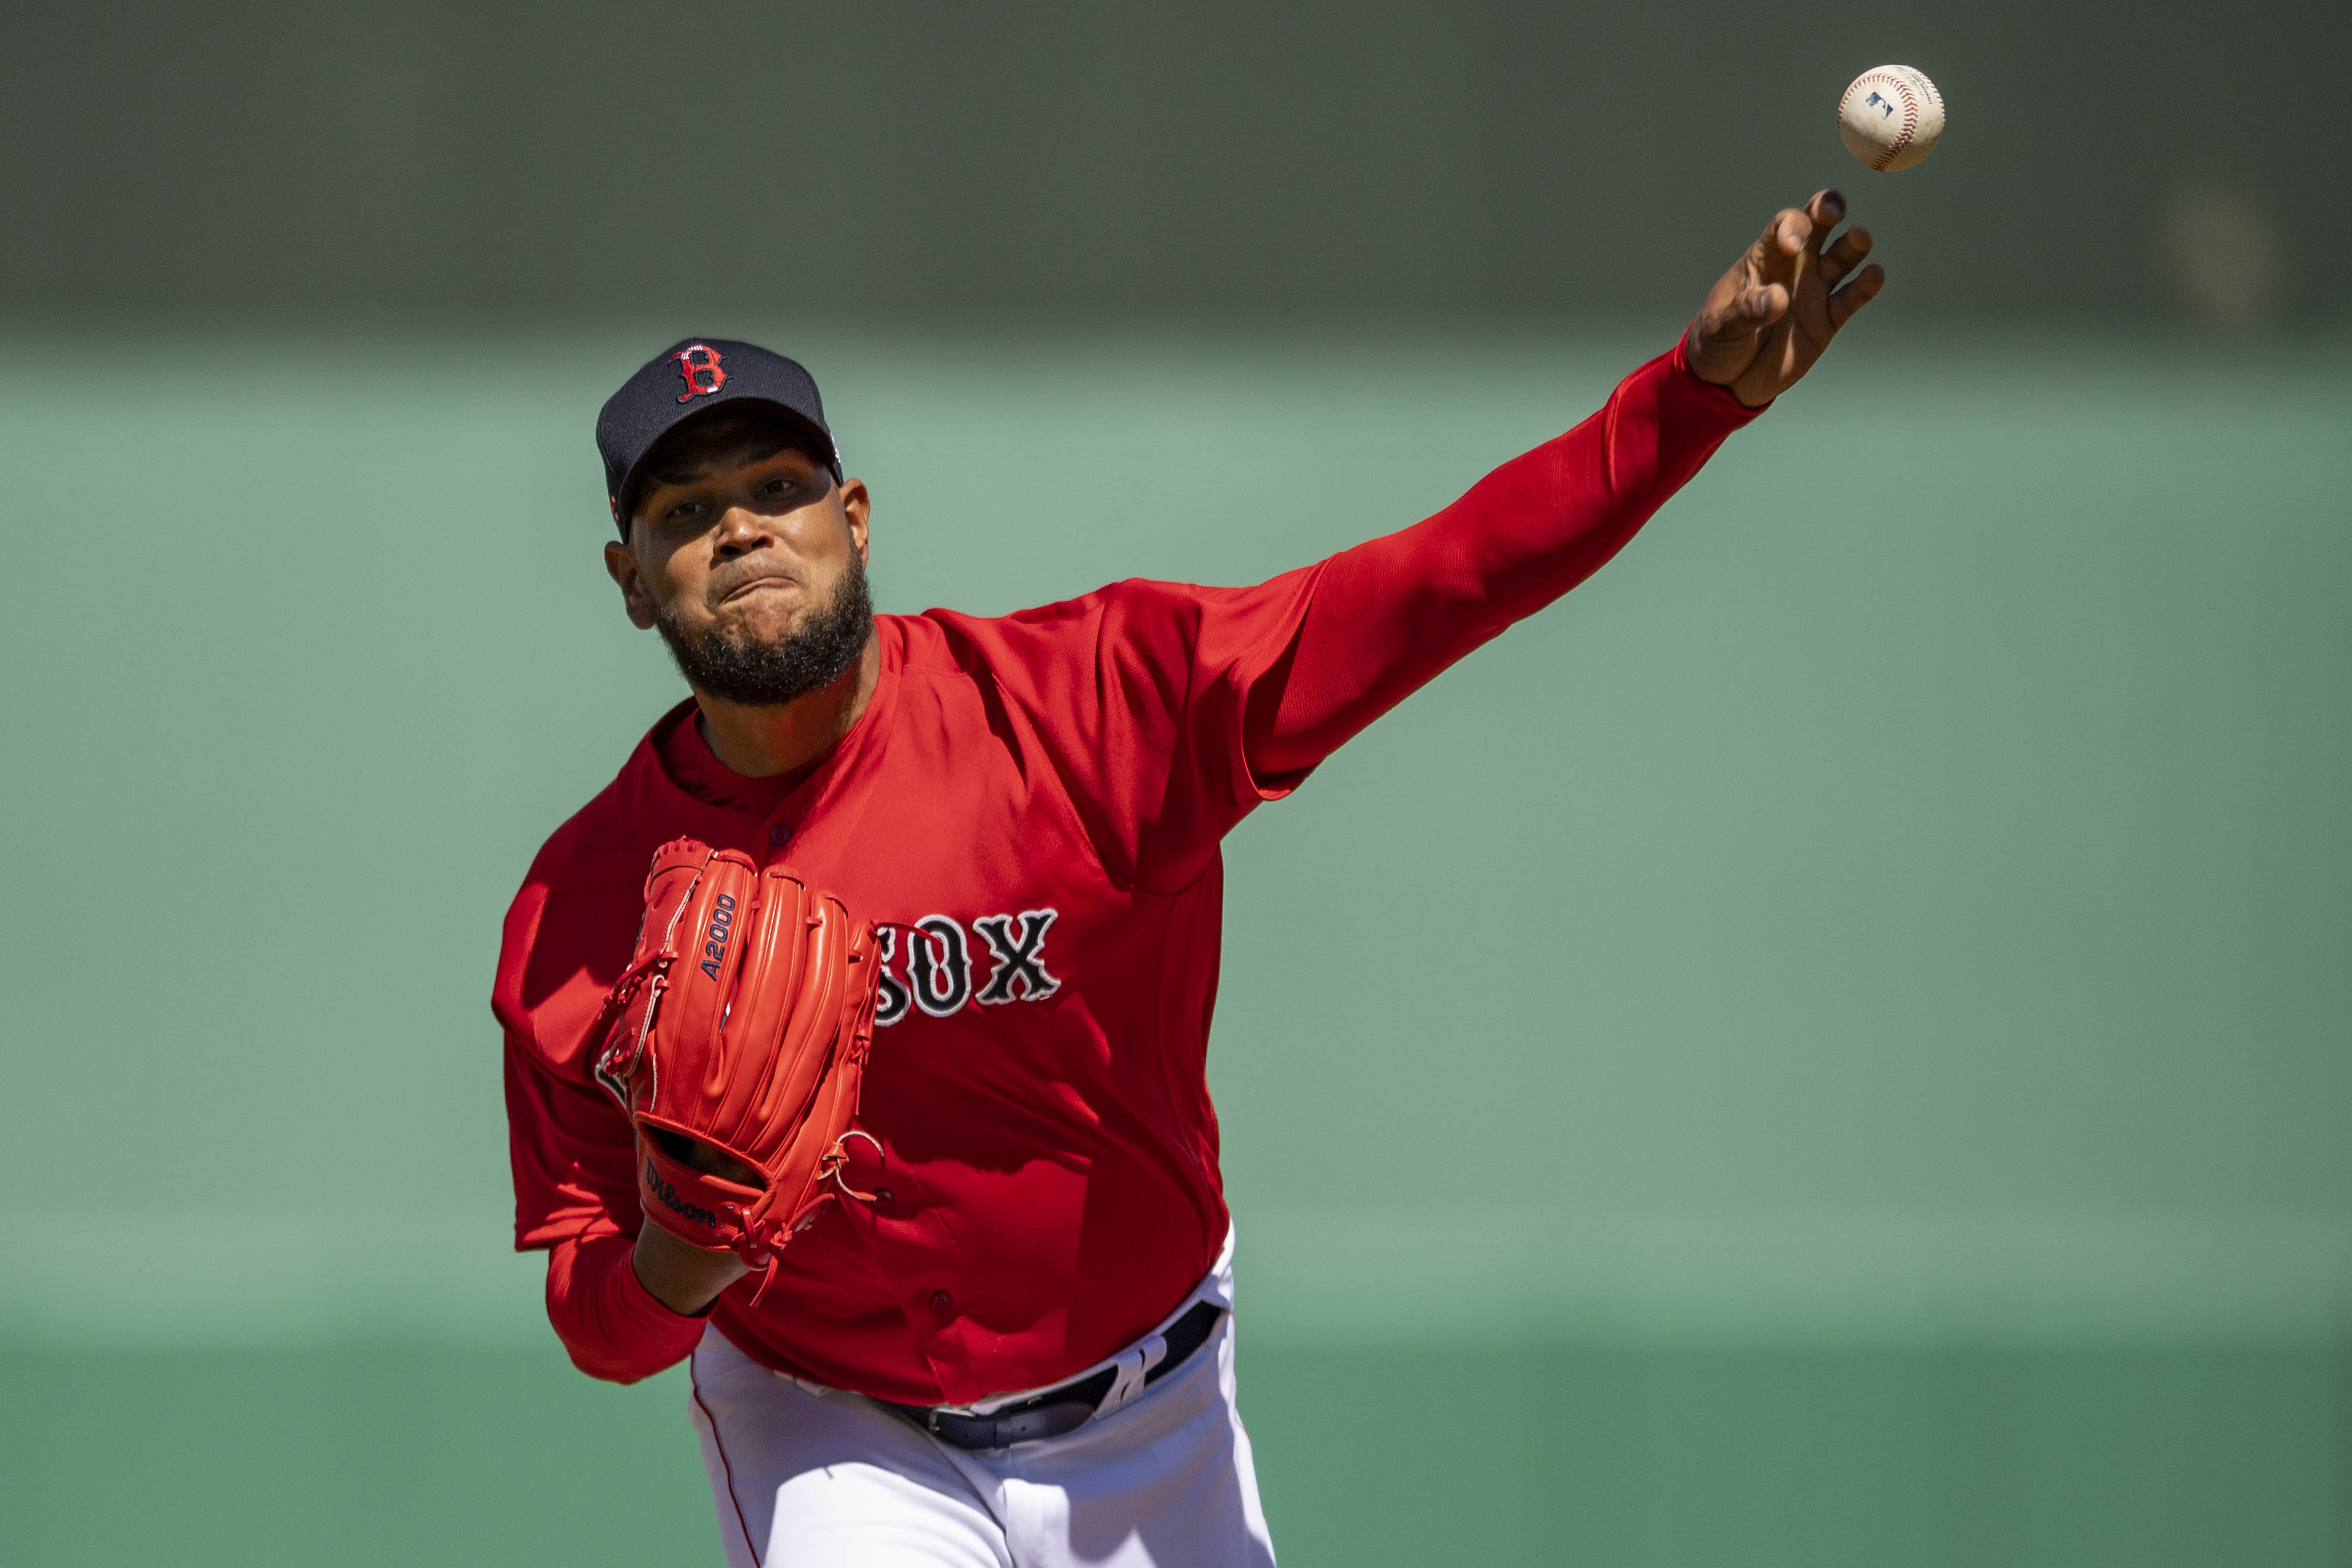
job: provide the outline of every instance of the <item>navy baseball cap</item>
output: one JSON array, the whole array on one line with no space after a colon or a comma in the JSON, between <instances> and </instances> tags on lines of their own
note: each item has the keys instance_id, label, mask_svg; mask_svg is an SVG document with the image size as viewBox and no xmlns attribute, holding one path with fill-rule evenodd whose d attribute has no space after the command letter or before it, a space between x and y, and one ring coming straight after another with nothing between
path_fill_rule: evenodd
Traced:
<instances>
[{"instance_id":1,"label":"navy baseball cap","mask_svg":"<svg viewBox=\"0 0 2352 1568\"><path fill-rule=\"evenodd\" d=\"M748 342L713 338L687 338L645 364L604 403L596 424L596 442L604 465L608 501L624 541L627 536L626 510L639 465L660 438L677 425L723 405L759 404L774 407L803 426L816 454L826 457L837 484L843 479L839 453L824 419L817 385L809 372L795 361Z\"/></svg>"}]
</instances>

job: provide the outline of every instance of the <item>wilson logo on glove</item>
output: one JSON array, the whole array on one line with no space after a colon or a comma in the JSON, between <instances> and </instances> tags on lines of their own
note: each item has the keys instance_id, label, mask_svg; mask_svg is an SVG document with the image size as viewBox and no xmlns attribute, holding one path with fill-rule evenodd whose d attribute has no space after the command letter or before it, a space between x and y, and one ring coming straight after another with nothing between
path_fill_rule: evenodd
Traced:
<instances>
[{"instance_id":1,"label":"wilson logo on glove","mask_svg":"<svg viewBox=\"0 0 2352 1568\"><path fill-rule=\"evenodd\" d=\"M664 1205L693 1224L714 1230L719 1226L719 1216L708 1209L684 1202L678 1197L675 1188L661 1177L649 1160L642 1174L645 1189Z\"/></svg>"}]
</instances>

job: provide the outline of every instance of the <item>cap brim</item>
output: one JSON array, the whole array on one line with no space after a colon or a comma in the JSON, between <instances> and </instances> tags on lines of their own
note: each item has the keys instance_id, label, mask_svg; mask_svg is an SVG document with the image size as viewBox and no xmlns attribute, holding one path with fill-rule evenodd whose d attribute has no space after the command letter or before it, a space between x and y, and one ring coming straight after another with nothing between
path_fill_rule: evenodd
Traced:
<instances>
[{"instance_id":1,"label":"cap brim","mask_svg":"<svg viewBox=\"0 0 2352 1568\"><path fill-rule=\"evenodd\" d=\"M649 463L684 431L721 414L761 410L772 412L795 434L797 445L820 460L839 484L844 479L838 449L828 434L798 410L776 399L749 393L730 396L721 393L681 416L651 442L624 475L614 497L614 522L625 542L634 509L635 492Z\"/></svg>"}]
</instances>

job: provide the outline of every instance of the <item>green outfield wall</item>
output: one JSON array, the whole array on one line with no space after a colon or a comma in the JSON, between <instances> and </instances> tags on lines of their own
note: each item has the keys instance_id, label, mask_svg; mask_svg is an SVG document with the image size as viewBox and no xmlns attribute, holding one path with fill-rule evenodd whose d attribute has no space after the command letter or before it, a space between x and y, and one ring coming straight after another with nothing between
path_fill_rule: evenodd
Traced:
<instances>
[{"instance_id":1,"label":"green outfield wall","mask_svg":"<svg viewBox=\"0 0 2352 1568\"><path fill-rule=\"evenodd\" d=\"M2337 342L2266 350L1858 330L1807 386L1733 442L1622 558L1562 605L1465 661L1230 839L1227 944L1212 1064L1240 1235L1241 1375L1277 1539L1289 1563L2336 1563L2352 1542L2352 1040L2351 384ZM654 639L628 629L597 560L605 523L588 424L608 385L665 336L622 331L555 337L16 336L0 347L11 604L0 622L0 1112L15 1169L0 1219L0 1557L32 1564L713 1562L716 1546L677 1374L620 1391L571 1373L539 1315L538 1263L509 1252L497 1039L486 1002L501 910L541 836L599 785L679 687ZM808 356L874 504L874 578L883 608L1010 609L1130 574L1244 583L1420 518L1498 460L1573 423L1675 325L1638 337L885 337L778 321L746 328Z\"/></svg>"}]
</instances>

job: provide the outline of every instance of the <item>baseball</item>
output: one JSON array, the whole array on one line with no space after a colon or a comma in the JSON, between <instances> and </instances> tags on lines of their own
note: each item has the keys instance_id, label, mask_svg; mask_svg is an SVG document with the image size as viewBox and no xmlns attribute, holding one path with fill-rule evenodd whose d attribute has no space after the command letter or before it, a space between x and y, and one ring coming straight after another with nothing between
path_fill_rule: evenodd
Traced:
<instances>
[{"instance_id":1,"label":"baseball","mask_svg":"<svg viewBox=\"0 0 2352 1568\"><path fill-rule=\"evenodd\" d=\"M1939 91L1924 74L1908 66L1888 65L1863 72L1845 90L1839 106L1839 131L1842 141L1855 158L1876 172L1905 170L1921 162L1933 151L1944 129L1945 109Z\"/></svg>"}]
</instances>

